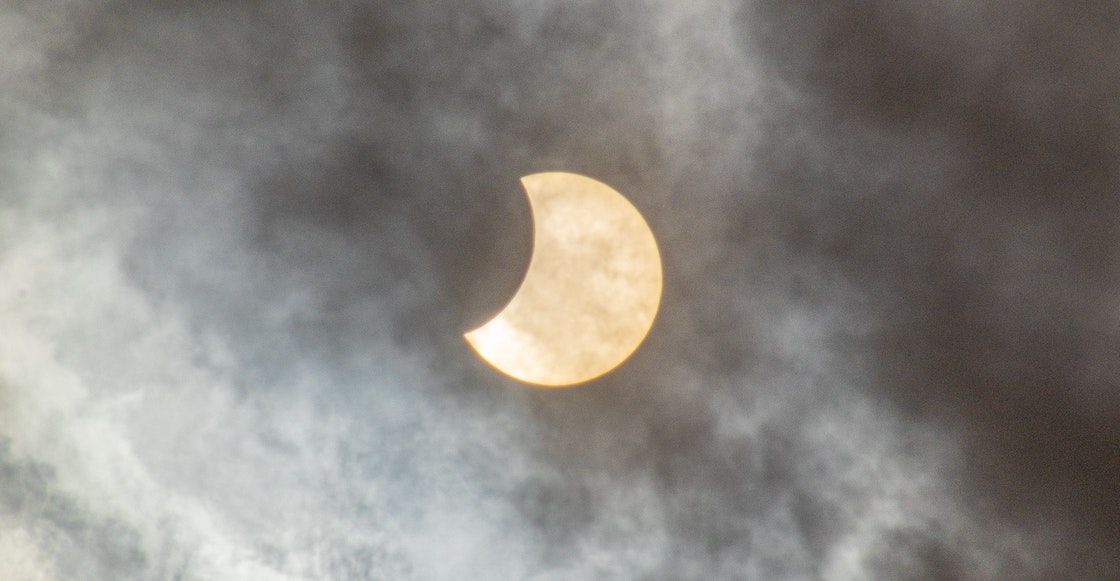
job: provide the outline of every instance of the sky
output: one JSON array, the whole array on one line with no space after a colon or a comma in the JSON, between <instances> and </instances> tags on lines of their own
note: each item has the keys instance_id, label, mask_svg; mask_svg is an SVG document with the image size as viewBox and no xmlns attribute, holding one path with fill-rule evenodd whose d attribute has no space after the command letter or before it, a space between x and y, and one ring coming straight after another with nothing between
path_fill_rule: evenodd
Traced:
<instances>
[{"instance_id":1,"label":"sky","mask_svg":"<svg viewBox=\"0 0 1120 581\"><path fill-rule=\"evenodd\" d=\"M0 570L5 580L689 580L1103 580L1120 578L1120 7L1105 0L924 0L508 0L350 1L0 0ZM519 384L480 361L461 336L497 313L517 289L532 253L532 219L519 177L541 171L571 171L609 183L642 211L659 243L666 281L660 312L645 343L617 370L581 387L549 391Z\"/></svg>"}]
</instances>

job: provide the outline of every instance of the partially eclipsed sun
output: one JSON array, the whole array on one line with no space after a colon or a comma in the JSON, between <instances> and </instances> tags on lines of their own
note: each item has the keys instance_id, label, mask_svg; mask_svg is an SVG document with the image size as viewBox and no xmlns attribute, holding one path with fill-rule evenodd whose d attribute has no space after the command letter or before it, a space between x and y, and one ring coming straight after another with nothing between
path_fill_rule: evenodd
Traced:
<instances>
[{"instance_id":1,"label":"partially eclipsed sun","mask_svg":"<svg viewBox=\"0 0 1120 581\"><path fill-rule=\"evenodd\" d=\"M662 270L659 252L651 230L637 209L613 188L585 176L562 172L532 174L521 179L529 200L535 226L533 254L523 282L509 304L490 321L464 336L477 353L494 367L517 380L556 388L585 382L605 374L626 360L645 338L655 318L662 290Z\"/></svg>"}]
</instances>

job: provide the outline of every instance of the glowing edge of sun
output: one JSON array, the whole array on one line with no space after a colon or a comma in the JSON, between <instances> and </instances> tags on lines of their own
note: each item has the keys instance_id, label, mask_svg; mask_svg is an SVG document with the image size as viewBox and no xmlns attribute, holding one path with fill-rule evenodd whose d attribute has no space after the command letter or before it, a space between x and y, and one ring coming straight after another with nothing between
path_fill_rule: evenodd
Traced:
<instances>
[{"instance_id":1,"label":"glowing edge of sun","mask_svg":"<svg viewBox=\"0 0 1120 581\"><path fill-rule=\"evenodd\" d=\"M463 335L480 357L501 372L520 381L546 387L564 387L585 383L612 371L632 355L648 335L660 306L663 281L660 256L653 233L637 208L613 188L586 176L562 172L548 172L525 176L521 180L530 204L534 227L534 248L528 269L517 292L501 312L482 326Z\"/></svg>"}]
</instances>

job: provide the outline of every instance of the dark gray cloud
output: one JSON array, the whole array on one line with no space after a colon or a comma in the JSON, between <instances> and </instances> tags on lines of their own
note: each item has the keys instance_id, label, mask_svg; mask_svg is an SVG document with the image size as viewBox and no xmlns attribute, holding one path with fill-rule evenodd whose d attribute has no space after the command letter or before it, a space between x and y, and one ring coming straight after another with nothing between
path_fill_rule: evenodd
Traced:
<instances>
[{"instance_id":1,"label":"dark gray cloud","mask_svg":"<svg viewBox=\"0 0 1120 581\"><path fill-rule=\"evenodd\" d=\"M0 238L0 438L0 567L29 579L520 579L1107 579L1120 575L1120 466L1116 198L1116 10L1107 3L731 2L473 2L450 3L74 2L48 10L17 1L0 5L1 57ZM628 194L656 231L667 270L663 308L648 340L626 365L586 388L527 390L478 361L460 335L498 310L516 287L530 256L531 221L518 176L553 168L586 173Z\"/></svg>"},{"instance_id":2,"label":"dark gray cloud","mask_svg":"<svg viewBox=\"0 0 1120 581\"><path fill-rule=\"evenodd\" d=\"M962 483L969 496L997 504L1019 522L1048 521L1074 527L1066 536L1071 545L1115 546L1120 438L1114 427L1120 403L1116 392L1117 304L1117 78L1114 64L1103 58L1115 44L1116 9L1110 3L1086 2L1074 6L1037 3L972 7L966 20L944 8L916 10L860 3L830 7L823 33L773 60L774 71L813 94L826 110L818 135L835 150L866 150L845 134L847 126L870 127L903 142L902 155L941 143L922 168L902 173L875 163L856 173L846 167L821 179L832 187L849 180L830 196L848 223L836 231L805 237L800 247L841 266L850 277L886 288L885 324L871 344L878 370L876 387L909 414L961 429L968 468ZM770 10L762 26L778 40L823 20L825 13L804 5ZM1056 576L1108 577L1115 574L1116 553L1105 551Z\"/></svg>"}]
</instances>

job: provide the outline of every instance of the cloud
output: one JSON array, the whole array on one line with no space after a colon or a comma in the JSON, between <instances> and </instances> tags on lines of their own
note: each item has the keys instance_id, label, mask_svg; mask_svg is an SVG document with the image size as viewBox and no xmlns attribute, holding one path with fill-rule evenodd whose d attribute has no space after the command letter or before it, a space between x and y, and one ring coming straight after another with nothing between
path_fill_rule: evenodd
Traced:
<instances>
[{"instance_id":1,"label":"cloud","mask_svg":"<svg viewBox=\"0 0 1120 581\"><path fill-rule=\"evenodd\" d=\"M1053 5L765 2L478 2L461 3L70 3L53 12L15 4L0 9L4 38L0 215L0 568L29 579L596 579L990 579L1107 578L1116 570L1115 360L1113 103L1112 33ZM517 177L554 169L587 173L631 196L657 234L666 267L666 296L651 336L631 361L592 387L531 391L497 375L476 359L459 335L502 307L528 262L531 221ZM1086 1L1081 9L1108 20L1107 5Z\"/></svg>"}]
</instances>

